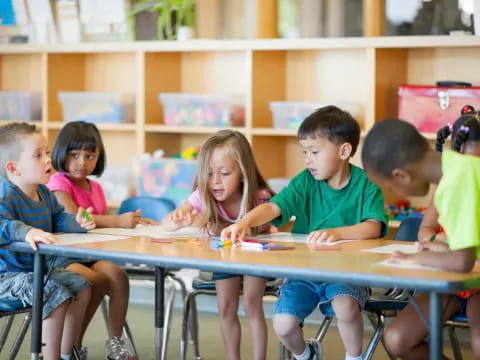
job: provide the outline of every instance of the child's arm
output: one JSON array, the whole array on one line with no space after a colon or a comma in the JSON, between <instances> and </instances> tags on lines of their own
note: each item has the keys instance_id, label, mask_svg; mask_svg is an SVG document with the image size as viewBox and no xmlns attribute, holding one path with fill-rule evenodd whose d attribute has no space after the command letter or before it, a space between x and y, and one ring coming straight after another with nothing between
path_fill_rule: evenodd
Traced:
<instances>
[{"instance_id":1,"label":"child's arm","mask_svg":"<svg viewBox=\"0 0 480 360\"><path fill-rule=\"evenodd\" d=\"M381 236L382 224L379 220L371 219L367 219L367 220L355 225L328 229L323 229L311 232L307 237L307 241L315 243L318 242L332 242L340 240L367 239L379 238Z\"/></svg>"},{"instance_id":2,"label":"child's arm","mask_svg":"<svg viewBox=\"0 0 480 360\"><path fill-rule=\"evenodd\" d=\"M187 201L186 201L176 209L164 218L162 222L162 226L165 230L170 231L175 231L183 227L189 226L193 225L195 221L198 216L198 213L192 205Z\"/></svg>"},{"instance_id":3,"label":"child's arm","mask_svg":"<svg viewBox=\"0 0 480 360\"><path fill-rule=\"evenodd\" d=\"M281 215L281 210L274 202L270 202L258 206L253 209L244 216L242 220L223 229L221 233L221 238L223 241L229 239L234 242L237 241L243 241L248 236L251 227L260 226L267 223Z\"/></svg>"},{"instance_id":4,"label":"child's arm","mask_svg":"<svg viewBox=\"0 0 480 360\"><path fill-rule=\"evenodd\" d=\"M472 270L476 260L476 248L473 247L445 252L427 251L423 251L415 254L406 254L399 252L394 252L389 261L400 263L419 264L435 267L446 271L465 272L469 272Z\"/></svg>"},{"instance_id":5,"label":"child's arm","mask_svg":"<svg viewBox=\"0 0 480 360\"><path fill-rule=\"evenodd\" d=\"M438 213L432 200L427 208L423 219L420 226L418 236L418 241L423 243L427 243L433 240L438 240L445 241L445 235L441 233L441 227L438 221Z\"/></svg>"},{"instance_id":6,"label":"child's arm","mask_svg":"<svg viewBox=\"0 0 480 360\"><path fill-rule=\"evenodd\" d=\"M97 227L101 228L110 227L132 228L139 224L148 224L157 223L149 219L145 219L141 218L141 210L137 210L133 212L129 212L118 215L92 215ZM55 191L54 194L60 204L64 207L66 212L72 214L77 214L78 210L78 206L73 200L71 196L68 192L60 191Z\"/></svg>"}]
</instances>

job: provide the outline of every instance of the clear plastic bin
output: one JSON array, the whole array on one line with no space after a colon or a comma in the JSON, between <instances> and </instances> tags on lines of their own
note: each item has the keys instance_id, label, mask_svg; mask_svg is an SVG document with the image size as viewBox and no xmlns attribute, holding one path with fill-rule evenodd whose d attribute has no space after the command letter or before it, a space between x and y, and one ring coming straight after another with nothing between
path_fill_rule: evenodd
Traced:
<instances>
[{"instance_id":1,"label":"clear plastic bin","mask_svg":"<svg viewBox=\"0 0 480 360\"><path fill-rule=\"evenodd\" d=\"M276 102L270 102L270 108L273 114L273 127L283 129L298 129L298 128L305 118L319 108L330 105L335 105L351 114L355 119L358 115L358 106L354 104L337 104L313 102L297 102L280 101Z\"/></svg>"},{"instance_id":2,"label":"clear plastic bin","mask_svg":"<svg viewBox=\"0 0 480 360\"><path fill-rule=\"evenodd\" d=\"M63 121L84 121L96 123L134 123L135 99L133 94L126 94L99 92L59 92L58 97L63 109Z\"/></svg>"},{"instance_id":3,"label":"clear plastic bin","mask_svg":"<svg viewBox=\"0 0 480 360\"><path fill-rule=\"evenodd\" d=\"M164 123L168 125L203 126L244 126L245 122L245 112L244 97L240 96L215 95L207 94L174 93L159 93L159 99L163 106L164 110Z\"/></svg>"},{"instance_id":4,"label":"clear plastic bin","mask_svg":"<svg viewBox=\"0 0 480 360\"><path fill-rule=\"evenodd\" d=\"M4 91L0 91L0 120L15 120L26 121L41 120L42 116L42 110L41 112L42 102L41 92L26 92Z\"/></svg>"}]
</instances>

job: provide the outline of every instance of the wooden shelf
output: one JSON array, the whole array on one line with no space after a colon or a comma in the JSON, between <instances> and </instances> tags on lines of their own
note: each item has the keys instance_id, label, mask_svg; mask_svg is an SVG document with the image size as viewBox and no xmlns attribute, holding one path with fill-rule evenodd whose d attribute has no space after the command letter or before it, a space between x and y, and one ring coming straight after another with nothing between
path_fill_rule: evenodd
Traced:
<instances>
[{"instance_id":1,"label":"wooden shelf","mask_svg":"<svg viewBox=\"0 0 480 360\"><path fill-rule=\"evenodd\" d=\"M161 148L169 155L177 153L189 146L198 146L212 133L222 128L171 126L164 125L163 108L158 99L158 93L191 93L241 95L245 100L245 126L235 129L243 133L251 143L259 167L265 177L291 177L303 168L303 160L296 137L296 129L273 129L273 120L269 105L270 101L308 101L339 104L353 103L358 105L357 119L361 125L362 139L376 121L397 115L398 86L402 84L433 84L439 79L475 81L471 74L480 74L480 36L401 36L395 37L335 38L286 40L282 39L164 41L33 45L19 44L0 45L0 90L37 91L42 93L43 109L41 122L36 122L52 145L62 125L62 108L57 95L62 91L90 91L135 93L135 124L97 124L102 133L110 164L129 166L132 157ZM359 149L353 160L355 164L360 164ZM436 134L424 134L431 141Z\"/></svg>"},{"instance_id":2,"label":"wooden shelf","mask_svg":"<svg viewBox=\"0 0 480 360\"><path fill-rule=\"evenodd\" d=\"M136 131L137 127L136 124L126 124L128 123L121 124L99 123L95 123L95 124L99 130L116 132L114 131L123 132L131 132ZM64 122L59 121L57 122L47 122L47 129L58 130L62 128L66 123Z\"/></svg>"},{"instance_id":3,"label":"wooden shelf","mask_svg":"<svg viewBox=\"0 0 480 360\"><path fill-rule=\"evenodd\" d=\"M236 130L240 132L245 133L246 131L245 127L233 127L229 128L225 127L204 127L182 126L158 125L145 125L145 131L155 133L176 133L183 134L181 133L198 134L211 134L217 131L224 129L231 129Z\"/></svg>"}]
</instances>

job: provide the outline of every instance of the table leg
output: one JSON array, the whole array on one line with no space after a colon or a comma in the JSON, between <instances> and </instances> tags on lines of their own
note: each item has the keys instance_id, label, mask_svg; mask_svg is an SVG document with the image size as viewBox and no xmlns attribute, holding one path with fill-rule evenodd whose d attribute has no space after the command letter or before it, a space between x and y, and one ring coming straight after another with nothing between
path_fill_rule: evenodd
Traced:
<instances>
[{"instance_id":1,"label":"table leg","mask_svg":"<svg viewBox=\"0 0 480 360\"><path fill-rule=\"evenodd\" d=\"M442 334L443 330L442 313L441 295L439 293L431 292L430 295L430 359L433 360L442 359L443 347Z\"/></svg>"},{"instance_id":2,"label":"table leg","mask_svg":"<svg viewBox=\"0 0 480 360\"><path fill-rule=\"evenodd\" d=\"M45 270L45 255L39 254L37 250L34 255L34 282L32 312L31 344L31 360L38 360L42 349L42 321L43 299L43 294L44 286L43 281Z\"/></svg>"},{"instance_id":3,"label":"table leg","mask_svg":"<svg viewBox=\"0 0 480 360\"><path fill-rule=\"evenodd\" d=\"M155 360L162 360L162 353L164 326L164 289L165 269L161 267L155 267Z\"/></svg>"}]
</instances>

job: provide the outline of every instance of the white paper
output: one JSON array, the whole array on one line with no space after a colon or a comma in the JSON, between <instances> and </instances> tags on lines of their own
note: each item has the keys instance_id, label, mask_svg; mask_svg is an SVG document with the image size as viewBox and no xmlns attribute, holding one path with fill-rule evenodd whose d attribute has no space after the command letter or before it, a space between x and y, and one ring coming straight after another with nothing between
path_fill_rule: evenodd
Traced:
<instances>
[{"instance_id":1,"label":"white paper","mask_svg":"<svg viewBox=\"0 0 480 360\"><path fill-rule=\"evenodd\" d=\"M264 234L256 236L255 239L273 241L283 242L287 242L306 243L307 241L308 234L303 234L284 232L277 232L279 233ZM320 243L323 245L331 246L338 245L344 243L360 241L361 240L338 240L340 241Z\"/></svg>"},{"instance_id":2,"label":"white paper","mask_svg":"<svg viewBox=\"0 0 480 360\"><path fill-rule=\"evenodd\" d=\"M68 233L64 234L54 234L59 240L59 245L64 245L83 244L88 243L109 241L125 239L129 237L124 236L112 235L108 235L89 233Z\"/></svg>"},{"instance_id":3,"label":"white paper","mask_svg":"<svg viewBox=\"0 0 480 360\"><path fill-rule=\"evenodd\" d=\"M206 235L200 229L196 228L189 227L183 228L173 232L166 231L161 225L152 225L142 226L140 225L135 228L131 229L127 228L100 228L92 230L88 233L99 234L108 234L124 236L147 236L156 238L177 237L201 237Z\"/></svg>"},{"instance_id":4,"label":"white paper","mask_svg":"<svg viewBox=\"0 0 480 360\"><path fill-rule=\"evenodd\" d=\"M393 245L388 245L379 247L366 249L362 249L362 251L378 253L392 254L395 251L399 251L406 254L412 254L417 253L419 252L417 247L415 244L409 245L411 244L391 244Z\"/></svg>"},{"instance_id":5,"label":"white paper","mask_svg":"<svg viewBox=\"0 0 480 360\"><path fill-rule=\"evenodd\" d=\"M379 263L376 265L403 269L424 270L440 270L440 269L433 267L424 265L416 264L408 264L391 262L390 260L385 260Z\"/></svg>"},{"instance_id":6,"label":"white paper","mask_svg":"<svg viewBox=\"0 0 480 360\"><path fill-rule=\"evenodd\" d=\"M17 25L24 25L29 24L28 12L27 11L26 5L24 0L13 0L12 3L15 14L15 20Z\"/></svg>"}]
</instances>

